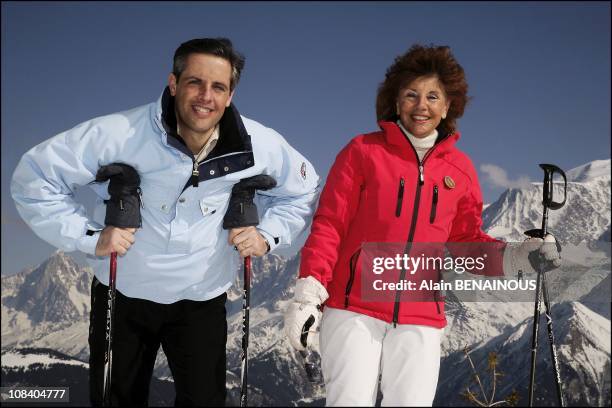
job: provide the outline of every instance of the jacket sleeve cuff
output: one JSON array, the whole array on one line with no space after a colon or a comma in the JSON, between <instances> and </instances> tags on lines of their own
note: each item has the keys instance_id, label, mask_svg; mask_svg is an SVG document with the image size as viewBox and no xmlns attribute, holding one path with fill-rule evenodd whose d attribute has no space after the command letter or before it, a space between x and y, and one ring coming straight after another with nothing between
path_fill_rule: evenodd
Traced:
<instances>
[{"instance_id":1,"label":"jacket sleeve cuff","mask_svg":"<svg viewBox=\"0 0 612 408\"><path fill-rule=\"evenodd\" d=\"M101 231L96 231L91 235L86 234L78 239L76 244L77 250L90 255L95 256L95 252L98 240L100 236Z\"/></svg>"},{"instance_id":2,"label":"jacket sleeve cuff","mask_svg":"<svg viewBox=\"0 0 612 408\"><path fill-rule=\"evenodd\" d=\"M272 235L265 231L261 229L257 228L258 232L266 239L270 247L270 249L267 253L271 253L278 245L277 241Z\"/></svg>"}]
</instances>

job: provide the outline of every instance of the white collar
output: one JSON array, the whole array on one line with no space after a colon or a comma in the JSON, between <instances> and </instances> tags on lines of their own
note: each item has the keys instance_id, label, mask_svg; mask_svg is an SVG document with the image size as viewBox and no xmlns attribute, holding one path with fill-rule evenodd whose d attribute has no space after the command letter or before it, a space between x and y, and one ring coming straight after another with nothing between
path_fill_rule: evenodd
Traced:
<instances>
[{"instance_id":1,"label":"white collar","mask_svg":"<svg viewBox=\"0 0 612 408\"><path fill-rule=\"evenodd\" d=\"M410 133L403 125L399 119L397 123L399 127L415 148L426 149L433 147L438 136L438 132L435 128L431 134L427 136L422 138L418 138Z\"/></svg>"}]
</instances>

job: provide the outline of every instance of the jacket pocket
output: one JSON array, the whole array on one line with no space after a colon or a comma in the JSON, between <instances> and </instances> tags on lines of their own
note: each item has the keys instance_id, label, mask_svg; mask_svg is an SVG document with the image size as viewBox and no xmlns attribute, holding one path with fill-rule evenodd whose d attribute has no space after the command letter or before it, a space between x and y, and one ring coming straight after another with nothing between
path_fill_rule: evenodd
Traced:
<instances>
[{"instance_id":1,"label":"jacket pocket","mask_svg":"<svg viewBox=\"0 0 612 408\"><path fill-rule=\"evenodd\" d=\"M396 217L400 217L402 208L403 197L404 193L404 187L405 181L404 183L404 178L400 178L398 192L396 208L396 212L395 213Z\"/></svg>"},{"instance_id":2,"label":"jacket pocket","mask_svg":"<svg viewBox=\"0 0 612 408\"><path fill-rule=\"evenodd\" d=\"M433 224L435 220L438 200L438 186L434 184L433 191L432 202L430 216L430 224Z\"/></svg>"},{"instance_id":3,"label":"jacket pocket","mask_svg":"<svg viewBox=\"0 0 612 408\"><path fill-rule=\"evenodd\" d=\"M199 217L203 217L204 218L212 216L218 212L224 214L224 212L227 208L226 206L229 202L229 198L223 197L215 197L211 198L210 197L199 200L199 206L198 210L200 211Z\"/></svg>"},{"instance_id":4,"label":"jacket pocket","mask_svg":"<svg viewBox=\"0 0 612 408\"><path fill-rule=\"evenodd\" d=\"M349 297L352 287L354 280L356 269L357 262L361 249L360 247L351 257L349 261L349 278L345 290L345 301L344 305L347 309L349 301Z\"/></svg>"}]
</instances>

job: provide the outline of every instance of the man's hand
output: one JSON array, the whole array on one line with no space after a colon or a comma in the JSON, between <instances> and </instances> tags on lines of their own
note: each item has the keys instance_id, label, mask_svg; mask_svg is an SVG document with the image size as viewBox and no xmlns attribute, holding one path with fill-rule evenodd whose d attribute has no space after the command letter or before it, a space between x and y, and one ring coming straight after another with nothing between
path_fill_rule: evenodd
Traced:
<instances>
[{"instance_id":1,"label":"man's hand","mask_svg":"<svg viewBox=\"0 0 612 408\"><path fill-rule=\"evenodd\" d=\"M234 228L229 231L229 243L237 248L241 257L254 256L259 257L267 253L268 249L268 245L264 237L259 233L255 227L251 226L248 227Z\"/></svg>"},{"instance_id":2,"label":"man's hand","mask_svg":"<svg viewBox=\"0 0 612 408\"><path fill-rule=\"evenodd\" d=\"M126 254L128 250L135 241L134 234L136 232L136 228L121 228L110 226L108 226L103 229L97 242L95 254L97 256L108 256L113 252L117 252L118 255L122 256Z\"/></svg>"}]
</instances>

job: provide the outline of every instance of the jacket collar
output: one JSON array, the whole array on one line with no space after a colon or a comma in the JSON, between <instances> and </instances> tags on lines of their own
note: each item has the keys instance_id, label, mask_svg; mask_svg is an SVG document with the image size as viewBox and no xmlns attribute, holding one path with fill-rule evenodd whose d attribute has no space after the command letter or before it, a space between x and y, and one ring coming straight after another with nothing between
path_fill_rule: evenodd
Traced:
<instances>
[{"instance_id":1,"label":"jacket collar","mask_svg":"<svg viewBox=\"0 0 612 408\"><path fill-rule=\"evenodd\" d=\"M251 137L247 132L241 117L233 102L225 111L219 123L220 135L219 141L207 158L212 158L235 152L252 152ZM176 119L174 105L175 98L170 94L169 87L166 87L161 97L158 102L157 113L157 118L168 135L167 143L188 155L193 156L192 152L188 149L184 141L176 132Z\"/></svg>"},{"instance_id":2,"label":"jacket collar","mask_svg":"<svg viewBox=\"0 0 612 408\"><path fill-rule=\"evenodd\" d=\"M395 122L385 121L379 121L378 123L384 134L385 141L390 145L402 148L406 148L410 147L410 142ZM455 144L460 137L459 131L454 133L445 135L439 134L437 139L432 149L435 149L436 155L453 149Z\"/></svg>"}]
</instances>

